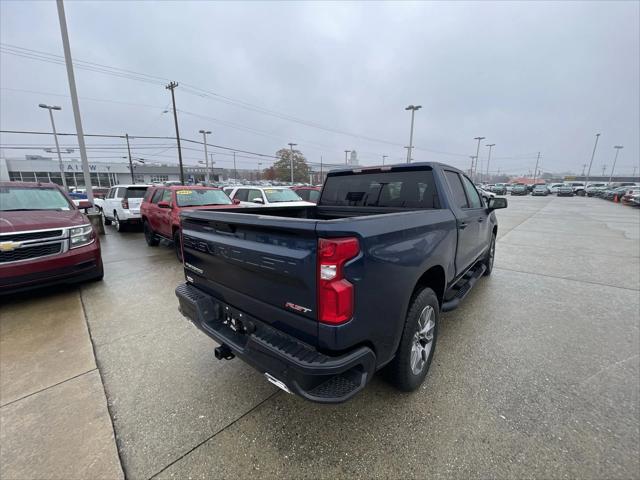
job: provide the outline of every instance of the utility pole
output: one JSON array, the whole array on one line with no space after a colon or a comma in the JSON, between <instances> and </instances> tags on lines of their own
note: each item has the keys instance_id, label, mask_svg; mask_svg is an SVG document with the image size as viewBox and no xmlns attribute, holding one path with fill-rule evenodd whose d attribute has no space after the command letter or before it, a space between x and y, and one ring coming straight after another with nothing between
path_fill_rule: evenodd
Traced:
<instances>
[{"instance_id":1,"label":"utility pole","mask_svg":"<svg viewBox=\"0 0 640 480\"><path fill-rule=\"evenodd\" d=\"M581 176L583 177L585 176L585 172L586 170L587 164L583 164L583 168Z\"/></svg>"},{"instance_id":2,"label":"utility pole","mask_svg":"<svg viewBox=\"0 0 640 480\"><path fill-rule=\"evenodd\" d=\"M603 164L602 167L602 175L604 178L606 169L606 164Z\"/></svg>"},{"instance_id":3,"label":"utility pole","mask_svg":"<svg viewBox=\"0 0 640 480\"><path fill-rule=\"evenodd\" d=\"M287 143L290 147L291 152L290 157L290 166L291 182L292 186L294 182L294 168L293 159L294 151L293 147L298 145L294 143Z\"/></svg>"},{"instance_id":4,"label":"utility pole","mask_svg":"<svg viewBox=\"0 0 640 480\"><path fill-rule=\"evenodd\" d=\"M385 159L389 157L386 155L382 155L382 164L384 167L385 163Z\"/></svg>"},{"instance_id":5,"label":"utility pole","mask_svg":"<svg viewBox=\"0 0 640 480\"><path fill-rule=\"evenodd\" d=\"M481 140L483 140L486 138L484 137L478 136L480 137L474 137L475 140L477 140L477 150L475 158L476 171L477 173L477 168L479 156L479 149ZM472 176L471 180L474 181L474 176L472 171Z\"/></svg>"},{"instance_id":6,"label":"utility pole","mask_svg":"<svg viewBox=\"0 0 640 480\"><path fill-rule=\"evenodd\" d=\"M488 180L489 176L489 167L491 158L492 148L496 145L494 144L488 144L487 147L489 147L489 151L487 163L486 173L486 177Z\"/></svg>"},{"instance_id":7,"label":"utility pole","mask_svg":"<svg viewBox=\"0 0 640 480\"><path fill-rule=\"evenodd\" d=\"M324 157L320 156L320 180L322 184L323 182L323 158Z\"/></svg>"},{"instance_id":8,"label":"utility pole","mask_svg":"<svg viewBox=\"0 0 640 480\"><path fill-rule=\"evenodd\" d=\"M348 154L352 151L348 150L343 151L345 152L345 164L348 165Z\"/></svg>"},{"instance_id":9,"label":"utility pole","mask_svg":"<svg viewBox=\"0 0 640 480\"><path fill-rule=\"evenodd\" d=\"M128 133L125 134L126 144L127 142L128 157L130 169L131 178L132 184L135 184L134 171L130 149L130 146Z\"/></svg>"},{"instance_id":10,"label":"utility pole","mask_svg":"<svg viewBox=\"0 0 640 480\"><path fill-rule=\"evenodd\" d=\"M237 176L236 159L236 153L237 152L233 151L233 157L234 175L234 180L237 184Z\"/></svg>"},{"instance_id":11,"label":"utility pole","mask_svg":"<svg viewBox=\"0 0 640 480\"><path fill-rule=\"evenodd\" d=\"M538 168L540 156L540 152L538 152L536 162L534 173L533 183L536 184L536 181L538 172Z\"/></svg>"},{"instance_id":12,"label":"utility pole","mask_svg":"<svg viewBox=\"0 0 640 480\"><path fill-rule=\"evenodd\" d=\"M90 173L82 124L74 73L65 14L63 0L57 0L56 2L61 32L65 61L70 91L79 146L84 179L88 201L93 204L94 199L93 194Z\"/></svg>"},{"instance_id":13,"label":"utility pole","mask_svg":"<svg viewBox=\"0 0 640 480\"><path fill-rule=\"evenodd\" d=\"M588 183L592 166L597 146L600 133L595 134L595 141L589 166L587 174L585 181L585 188Z\"/></svg>"},{"instance_id":14,"label":"utility pole","mask_svg":"<svg viewBox=\"0 0 640 480\"><path fill-rule=\"evenodd\" d=\"M258 179L260 182L261 178L261 168L262 164L260 161L258 164Z\"/></svg>"},{"instance_id":15,"label":"utility pole","mask_svg":"<svg viewBox=\"0 0 640 480\"><path fill-rule=\"evenodd\" d=\"M172 102L176 135L178 153L179 161L180 181L184 186L184 173L179 132L177 114L175 103L175 98L174 89L178 86L178 82L172 81L165 88L171 91Z\"/></svg>"},{"instance_id":16,"label":"utility pole","mask_svg":"<svg viewBox=\"0 0 640 480\"><path fill-rule=\"evenodd\" d=\"M211 173L213 173L213 166L215 163L213 159L213 153L211 153L209 154L210 160L210 164L209 162Z\"/></svg>"},{"instance_id":17,"label":"utility pole","mask_svg":"<svg viewBox=\"0 0 640 480\"><path fill-rule=\"evenodd\" d=\"M419 105L409 105L404 109L411 112L410 140L408 149L407 154L407 163L411 163L412 159L413 140L414 120L415 112L421 108L423 108Z\"/></svg>"},{"instance_id":18,"label":"utility pole","mask_svg":"<svg viewBox=\"0 0 640 480\"><path fill-rule=\"evenodd\" d=\"M617 145L613 147L616 151L614 159L613 165L609 179L609 183L611 183L618 156L620 150L625 147L618 145Z\"/></svg>"},{"instance_id":19,"label":"utility pole","mask_svg":"<svg viewBox=\"0 0 640 480\"><path fill-rule=\"evenodd\" d=\"M209 175L209 165L208 161L207 144L207 140L206 136L207 134L211 134L211 131L201 130L198 131L203 135L204 152L205 160L205 183L208 184L210 180Z\"/></svg>"},{"instance_id":20,"label":"utility pole","mask_svg":"<svg viewBox=\"0 0 640 480\"><path fill-rule=\"evenodd\" d=\"M57 137L57 133L52 112L52 110L61 110L61 106L51 106L44 104L39 104L39 107L42 108L48 109L52 126L57 154L59 162L59 167L61 175L63 186L65 191L68 191L68 189L64 169L60 150L59 143Z\"/></svg>"},{"instance_id":21,"label":"utility pole","mask_svg":"<svg viewBox=\"0 0 640 480\"><path fill-rule=\"evenodd\" d=\"M635 165L633 168L633 172L632 177L636 178L635 177L637 168Z\"/></svg>"},{"instance_id":22,"label":"utility pole","mask_svg":"<svg viewBox=\"0 0 640 480\"><path fill-rule=\"evenodd\" d=\"M477 157L473 156L470 156L471 162L471 166L469 172L470 172L469 174L471 178L472 182L473 180L473 176L474 162Z\"/></svg>"}]
</instances>

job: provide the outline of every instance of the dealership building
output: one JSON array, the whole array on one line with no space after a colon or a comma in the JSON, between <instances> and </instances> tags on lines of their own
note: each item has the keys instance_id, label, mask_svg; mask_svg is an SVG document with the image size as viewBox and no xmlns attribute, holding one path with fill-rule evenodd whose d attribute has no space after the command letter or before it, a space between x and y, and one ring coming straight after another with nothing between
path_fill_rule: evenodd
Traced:
<instances>
[{"instance_id":1,"label":"dealership building","mask_svg":"<svg viewBox=\"0 0 640 480\"><path fill-rule=\"evenodd\" d=\"M92 185L98 187L109 187L113 185L134 183L141 184L146 184L169 181L180 181L179 167L160 163L134 164L133 179L128 163L89 162L89 167ZM62 185L62 178L58 159L36 155L26 155L25 158L0 158L0 181L30 181L51 182ZM62 165L68 187L84 187L84 177L80 160L63 160ZM206 171L204 167L184 166L185 181L191 183L204 181ZM222 180L223 169L211 168L209 177L213 181Z\"/></svg>"}]
</instances>

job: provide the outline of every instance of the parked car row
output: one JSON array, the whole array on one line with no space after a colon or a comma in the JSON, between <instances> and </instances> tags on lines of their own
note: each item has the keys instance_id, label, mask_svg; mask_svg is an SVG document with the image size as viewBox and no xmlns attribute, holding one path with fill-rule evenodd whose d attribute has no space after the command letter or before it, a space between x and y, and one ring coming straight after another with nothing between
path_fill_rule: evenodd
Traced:
<instances>
[{"instance_id":1,"label":"parked car row","mask_svg":"<svg viewBox=\"0 0 640 480\"><path fill-rule=\"evenodd\" d=\"M616 202L620 202L629 205L640 206L640 186L634 183L628 182L622 183L618 182L592 190L590 196L597 197Z\"/></svg>"}]
</instances>

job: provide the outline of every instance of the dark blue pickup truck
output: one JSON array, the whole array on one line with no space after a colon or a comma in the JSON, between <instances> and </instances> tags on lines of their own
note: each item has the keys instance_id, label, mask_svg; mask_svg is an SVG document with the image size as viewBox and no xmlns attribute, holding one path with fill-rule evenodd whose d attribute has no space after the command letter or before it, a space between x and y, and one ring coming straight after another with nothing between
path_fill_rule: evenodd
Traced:
<instances>
[{"instance_id":1,"label":"dark blue pickup truck","mask_svg":"<svg viewBox=\"0 0 640 480\"><path fill-rule=\"evenodd\" d=\"M507 207L507 199L496 197L485 202L471 181L459 170L439 163L415 163L380 167L336 170L329 172L317 205L298 207L258 207L239 210L192 211L182 214L183 253L186 282L176 288L182 314L221 345L215 349L216 358L231 359L236 355L265 374L268 380L282 389L316 402L335 403L347 400L363 388L377 370L384 368L389 379L401 390L410 391L419 387L428 372L436 342L440 312L454 309L481 276L492 273L497 225L494 209Z\"/></svg>"}]
</instances>

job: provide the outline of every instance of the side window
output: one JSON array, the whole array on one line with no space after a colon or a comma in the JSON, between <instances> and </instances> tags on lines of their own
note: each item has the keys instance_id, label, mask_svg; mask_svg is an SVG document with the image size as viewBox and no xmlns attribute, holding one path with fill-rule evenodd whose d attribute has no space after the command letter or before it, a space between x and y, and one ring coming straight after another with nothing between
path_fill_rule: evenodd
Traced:
<instances>
[{"instance_id":1,"label":"side window","mask_svg":"<svg viewBox=\"0 0 640 480\"><path fill-rule=\"evenodd\" d=\"M237 199L241 201L247 201L249 189L238 189L234 195L234 199Z\"/></svg>"},{"instance_id":2,"label":"side window","mask_svg":"<svg viewBox=\"0 0 640 480\"><path fill-rule=\"evenodd\" d=\"M124 187L119 187L116 192L115 197L116 198L121 199L119 198L124 198L126 193L126 188Z\"/></svg>"},{"instance_id":3,"label":"side window","mask_svg":"<svg viewBox=\"0 0 640 480\"><path fill-rule=\"evenodd\" d=\"M316 190L309 190L308 193L308 198L307 200L312 202L317 203L319 199L320 195L320 191Z\"/></svg>"},{"instance_id":4,"label":"side window","mask_svg":"<svg viewBox=\"0 0 640 480\"><path fill-rule=\"evenodd\" d=\"M153 204L157 204L161 197L162 197L162 193L164 189L156 189L151 200L152 205Z\"/></svg>"},{"instance_id":5,"label":"side window","mask_svg":"<svg viewBox=\"0 0 640 480\"><path fill-rule=\"evenodd\" d=\"M146 192L144 198L143 197L143 202L150 202L152 197L155 190L153 188L149 188Z\"/></svg>"},{"instance_id":6,"label":"side window","mask_svg":"<svg viewBox=\"0 0 640 480\"><path fill-rule=\"evenodd\" d=\"M295 193L297 193L303 200L308 201L309 199L309 192L311 191L304 189L300 190L296 190Z\"/></svg>"},{"instance_id":7,"label":"side window","mask_svg":"<svg viewBox=\"0 0 640 480\"><path fill-rule=\"evenodd\" d=\"M453 197L453 201L455 205L459 208L468 208L467 198L466 197L464 188L459 175L456 172L445 170L445 176L450 187Z\"/></svg>"},{"instance_id":8,"label":"side window","mask_svg":"<svg viewBox=\"0 0 640 480\"><path fill-rule=\"evenodd\" d=\"M167 189L164 189L162 195L161 201L171 203L172 201L171 195L171 191Z\"/></svg>"},{"instance_id":9,"label":"side window","mask_svg":"<svg viewBox=\"0 0 640 480\"><path fill-rule=\"evenodd\" d=\"M116 190L118 190L115 188L111 188L108 194L107 198L112 199L110 198L114 198Z\"/></svg>"},{"instance_id":10,"label":"side window","mask_svg":"<svg viewBox=\"0 0 640 480\"><path fill-rule=\"evenodd\" d=\"M466 193L470 204L470 208L474 209L483 207L482 201L475 187L471 181L467 177L463 176L462 177Z\"/></svg>"},{"instance_id":11,"label":"side window","mask_svg":"<svg viewBox=\"0 0 640 480\"><path fill-rule=\"evenodd\" d=\"M252 190L248 190L248 201L254 201L256 198L264 200L263 196L261 191L256 189L250 189Z\"/></svg>"}]
</instances>

